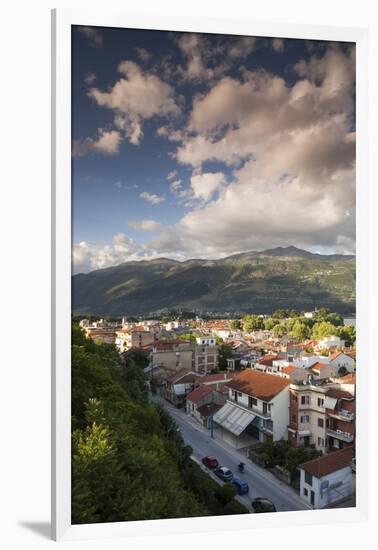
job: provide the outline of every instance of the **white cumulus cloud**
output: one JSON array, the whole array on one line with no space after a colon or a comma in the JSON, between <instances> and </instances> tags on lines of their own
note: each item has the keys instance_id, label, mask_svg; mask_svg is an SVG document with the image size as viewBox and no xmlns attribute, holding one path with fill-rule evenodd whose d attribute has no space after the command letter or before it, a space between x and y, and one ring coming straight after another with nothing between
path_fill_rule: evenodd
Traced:
<instances>
[{"instance_id":1,"label":"white cumulus cloud","mask_svg":"<svg viewBox=\"0 0 378 550\"><path fill-rule=\"evenodd\" d=\"M74 140L73 145L73 156L78 157L82 156L92 151L108 155L113 155L118 153L120 144L122 140L120 132L114 130L106 131L100 128L98 135L95 139L87 138L80 140Z\"/></svg>"},{"instance_id":2,"label":"white cumulus cloud","mask_svg":"<svg viewBox=\"0 0 378 550\"><path fill-rule=\"evenodd\" d=\"M147 192L141 192L139 196L143 199L152 204L156 205L161 203L165 201L165 198L156 194L151 193Z\"/></svg>"}]
</instances>

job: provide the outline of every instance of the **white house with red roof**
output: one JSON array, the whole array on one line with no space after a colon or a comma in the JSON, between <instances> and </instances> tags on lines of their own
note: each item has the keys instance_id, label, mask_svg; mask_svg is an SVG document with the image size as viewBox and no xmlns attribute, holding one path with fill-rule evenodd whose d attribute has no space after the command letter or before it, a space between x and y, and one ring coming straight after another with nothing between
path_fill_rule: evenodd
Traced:
<instances>
[{"instance_id":1,"label":"white house with red roof","mask_svg":"<svg viewBox=\"0 0 378 550\"><path fill-rule=\"evenodd\" d=\"M345 346L345 340L342 340L339 336L335 335L329 335L318 341L317 346L318 350L341 348Z\"/></svg>"},{"instance_id":2,"label":"white house with red roof","mask_svg":"<svg viewBox=\"0 0 378 550\"><path fill-rule=\"evenodd\" d=\"M309 368L308 371L314 378L316 380L326 379L328 378L335 377L339 369L334 365L329 364L324 362L318 361Z\"/></svg>"},{"instance_id":3,"label":"white house with red roof","mask_svg":"<svg viewBox=\"0 0 378 550\"><path fill-rule=\"evenodd\" d=\"M250 369L246 369L232 379L227 385L229 392L227 402L214 416L214 422L219 426L221 437L228 443L237 448L242 448L248 446L257 441L264 442L268 440L278 441L282 438L287 438L287 427L289 419L289 390L290 380L271 374L260 372Z\"/></svg>"},{"instance_id":4,"label":"white house with red roof","mask_svg":"<svg viewBox=\"0 0 378 550\"><path fill-rule=\"evenodd\" d=\"M307 462L300 465L300 497L314 508L317 509L326 508L349 497L353 494L353 483L352 462L355 455L354 447L349 447L320 457Z\"/></svg>"},{"instance_id":5,"label":"white house with red roof","mask_svg":"<svg viewBox=\"0 0 378 550\"><path fill-rule=\"evenodd\" d=\"M296 366L291 364L283 368L277 373L278 375L288 379L292 382L302 381L308 379L309 374L306 369L299 367Z\"/></svg>"},{"instance_id":6,"label":"white house with red roof","mask_svg":"<svg viewBox=\"0 0 378 550\"><path fill-rule=\"evenodd\" d=\"M344 368L346 372L350 373L354 372L355 368L355 359L349 355L341 351L332 353L329 357L329 364L336 366L338 370Z\"/></svg>"}]
</instances>

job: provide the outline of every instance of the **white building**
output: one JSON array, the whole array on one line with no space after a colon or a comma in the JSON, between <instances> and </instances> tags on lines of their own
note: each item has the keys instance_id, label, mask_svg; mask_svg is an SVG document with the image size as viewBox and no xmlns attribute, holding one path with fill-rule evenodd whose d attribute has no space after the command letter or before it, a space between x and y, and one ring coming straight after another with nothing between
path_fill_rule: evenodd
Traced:
<instances>
[{"instance_id":1,"label":"white building","mask_svg":"<svg viewBox=\"0 0 378 550\"><path fill-rule=\"evenodd\" d=\"M333 452L300 465L300 497L316 509L325 508L331 505L351 496L353 492L353 482L352 463L354 456L354 447L348 447L339 451Z\"/></svg>"},{"instance_id":2,"label":"white building","mask_svg":"<svg viewBox=\"0 0 378 550\"><path fill-rule=\"evenodd\" d=\"M313 365L321 360L322 363L327 363L329 362L329 358L325 356L321 356L317 355L313 354L315 355L305 356L301 356L298 358L293 360L293 364L298 367L307 368L311 367Z\"/></svg>"},{"instance_id":3,"label":"white building","mask_svg":"<svg viewBox=\"0 0 378 550\"><path fill-rule=\"evenodd\" d=\"M345 368L347 372L352 373L350 372L354 372L355 368L355 361L353 358L346 354L342 352L335 352L329 357L329 361L331 365L335 366L338 370L343 367Z\"/></svg>"},{"instance_id":4,"label":"white building","mask_svg":"<svg viewBox=\"0 0 378 550\"><path fill-rule=\"evenodd\" d=\"M222 440L237 448L246 447L257 440L263 442L270 440L277 441L282 438L287 439L287 426L289 422L289 390L290 380L274 375L247 369L227 383L229 393L227 402L214 416L214 422L220 427Z\"/></svg>"},{"instance_id":5,"label":"white building","mask_svg":"<svg viewBox=\"0 0 378 550\"><path fill-rule=\"evenodd\" d=\"M345 340L339 339L341 338L336 335L325 336L322 340L321 339L318 343L317 347L322 350L327 349L343 347L345 346Z\"/></svg>"}]
</instances>

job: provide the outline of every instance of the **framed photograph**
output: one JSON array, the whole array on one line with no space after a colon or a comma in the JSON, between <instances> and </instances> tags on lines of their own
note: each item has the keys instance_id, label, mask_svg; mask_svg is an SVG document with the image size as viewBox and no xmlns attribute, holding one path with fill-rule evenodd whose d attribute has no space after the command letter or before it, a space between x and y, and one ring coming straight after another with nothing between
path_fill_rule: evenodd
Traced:
<instances>
[{"instance_id":1,"label":"framed photograph","mask_svg":"<svg viewBox=\"0 0 378 550\"><path fill-rule=\"evenodd\" d=\"M60 540L314 524L360 521L367 517L368 493L368 373L367 280L368 257L367 122L367 31L354 29L188 18L149 16L129 12L58 10L52 15L53 148L53 263L52 360L53 396L52 499L54 539Z\"/></svg>"}]
</instances>

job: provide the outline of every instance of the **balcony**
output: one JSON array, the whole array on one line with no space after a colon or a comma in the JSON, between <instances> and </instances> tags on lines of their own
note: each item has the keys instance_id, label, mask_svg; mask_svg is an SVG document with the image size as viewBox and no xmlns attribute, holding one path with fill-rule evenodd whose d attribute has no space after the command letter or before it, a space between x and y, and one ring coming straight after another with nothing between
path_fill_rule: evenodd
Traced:
<instances>
[{"instance_id":1,"label":"balcony","mask_svg":"<svg viewBox=\"0 0 378 550\"><path fill-rule=\"evenodd\" d=\"M352 413L343 409L339 409L341 410L328 410L327 413L330 417L338 419L344 421L352 421L356 418L355 417L354 413Z\"/></svg>"},{"instance_id":2,"label":"balcony","mask_svg":"<svg viewBox=\"0 0 378 550\"><path fill-rule=\"evenodd\" d=\"M245 405L245 404L234 398L228 400L234 403L235 403L239 406L250 412L263 419L270 419L272 414L268 411L263 412L262 410L256 407L252 406Z\"/></svg>"},{"instance_id":3,"label":"balcony","mask_svg":"<svg viewBox=\"0 0 378 550\"><path fill-rule=\"evenodd\" d=\"M345 432L340 430L336 430L328 429L327 427L326 434L326 435L349 443L349 442L353 442L354 438L354 434L353 433Z\"/></svg>"}]
</instances>

